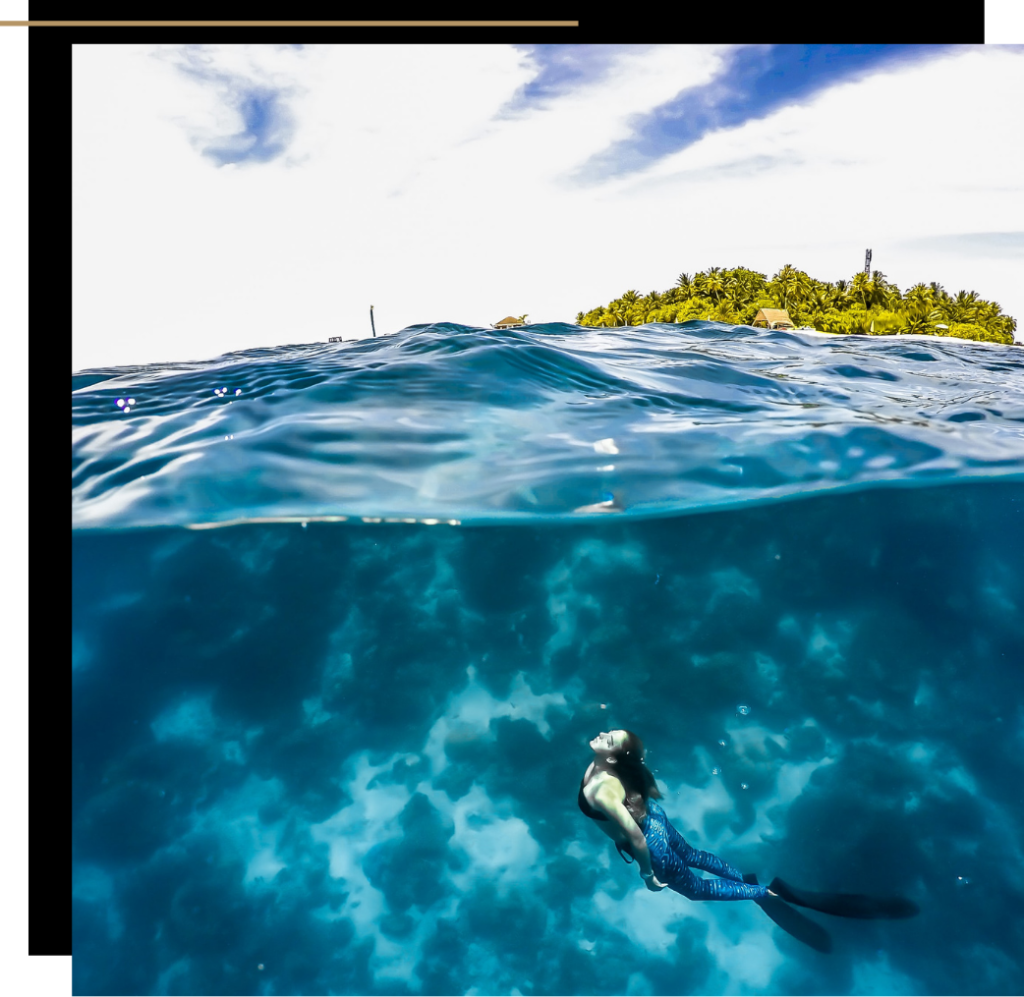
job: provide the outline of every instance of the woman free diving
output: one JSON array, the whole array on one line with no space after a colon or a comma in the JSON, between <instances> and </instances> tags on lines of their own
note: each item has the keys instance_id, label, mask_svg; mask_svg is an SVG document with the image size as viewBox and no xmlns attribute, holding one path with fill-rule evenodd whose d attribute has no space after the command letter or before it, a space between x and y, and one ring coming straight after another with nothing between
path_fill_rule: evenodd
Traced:
<instances>
[{"instance_id":1,"label":"woman free diving","mask_svg":"<svg viewBox=\"0 0 1024 997\"><path fill-rule=\"evenodd\" d=\"M578 798L579 808L611 838L622 856L634 858L647 888L655 893L668 887L690 900L753 900L781 928L821 952L831 951L831 940L823 928L790 907L788 903L839 916L865 919L910 917L919 912L916 904L901 897L872 897L856 894L830 894L797 890L776 877L767 887L758 885L755 875L744 875L716 855L693 848L672 825L657 800L661 796L652 773L644 763L644 745L632 731L619 729L601 733L588 743L595 756L581 780ZM710 872L717 878L704 879L691 870Z\"/></svg>"},{"instance_id":2,"label":"woman free diving","mask_svg":"<svg viewBox=\"0 0 1024 997\"><path fill-rule=\"evenodd\" d=\"M647 888L656 892L668 887L691 900L757 900L772 894L766 887L745 882L740 872L715 855L692 848L672 825L657 800L661 795L653 776L644 763L644 747L638 736L626 729L601 733L589 743L596 757L582 778L578 800L584 814L598 822L601 828L615 843L618 850L635 858ZM694 875L692 868L709 872L720 878L704 879Z\"/></svg>"}]
</instances>

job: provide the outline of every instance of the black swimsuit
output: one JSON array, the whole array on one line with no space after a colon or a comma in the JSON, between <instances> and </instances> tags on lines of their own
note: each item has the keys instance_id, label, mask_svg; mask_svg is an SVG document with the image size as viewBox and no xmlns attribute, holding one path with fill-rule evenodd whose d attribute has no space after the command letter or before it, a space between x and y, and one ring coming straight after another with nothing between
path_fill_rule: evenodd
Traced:
<instances>
[{"instance_id":1,"label":"black swimsuit","mask_svg":"<svg viewBox=\"0 0 1024 997\"><path fill-rule=\"evenodd\" d=\"M645 815L645 811L643 807L643 798L639 793L625 793L624 806L638 826L642 826L642 821ZM586 816L599 821L608 821L609 817L593 808L587 801L584 793L585 775L581 781L578 796L578 803L581 810Z\"/></svg>"},{"instance_id":2,"label":"black swimsuit","mask_svg":"<svg viewBox=\"0 0 1024 997\"><path fill-rule=\"evenodd\" d=\"M584 786L586 775L581 780L578 796L578 803L581 810L586 816L592 819L606 822L610 820L608 816L594 809L587 801L584 792ZM628 841L614 843L618 852L625 862L629 863L635 859L630 845ZM635 814L630 810L631 815L636 820ZM626 805L629 810L628 800Z\"/></svg>"},{"instance_id":3,"label":"black swimsuit","mask_svg":"<svg viewBox=\"0 0 1024 997\"><path fill-rule=\"evenodd\" d=\"M581 810L586 816L598 821L608 821L609 819L606 815L594 809L587 801L584 794L584 790L585 776L581 780L578 798L578 803Z\"/></svg>"}]
</instances>

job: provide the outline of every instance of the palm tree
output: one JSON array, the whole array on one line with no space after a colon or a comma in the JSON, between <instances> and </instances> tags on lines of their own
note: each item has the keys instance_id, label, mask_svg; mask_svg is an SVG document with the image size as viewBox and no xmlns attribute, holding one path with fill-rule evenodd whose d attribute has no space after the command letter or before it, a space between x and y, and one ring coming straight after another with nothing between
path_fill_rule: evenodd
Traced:
<instances>
[{"instance_id":1,"label":"palm tree","mask_svg":"<svg viewBox=\"0 0 1024 997\"><path fill-rule=\"evenodd\" d=\"M913 306L933 305L934 297L933 291L922 283L918 283L909 289L907 293L904 297L904 301Z\"/></svg>"},{"instance_id":2,"label":"palm tree","mask_svg":"<svg viewBox=\"0 0 1024 997\"><path fill-rule=\"evenodd\" d=\"M791 264L786 264L774 277L768 286L769 292L775 295L781 303L781 307L787 310L792 306L799 304L808 294L811 286L809 277L805 272L796 270Z\"/></svg>"},{"instance_id":3,"label":"palm tree","mask_svg":"<svg viewBox=\"0 0 1024 997\"><path fill-rule=\"evenodd\" d=\"M720 268L710 268L704 282L704 292L709 296L717 303L721 301L726 289L725 283L720 272Z\"/></svg>"},{"instance_id":4,"label":"palm tree","mask_svg":"<svg viewBox=\"0 0 1024 997\"><path fill-rule=\"evenodd\" d=\"M826 311L840 310L844 301L845 281L839 281L834 284L829 282L821 282L816 298L819 303L819 307Z\"/></svg>"},{"instance_id":5,"label":"palm tree","mask_svg":"<svg viewBox=\"0 0 1024 997\"><path fill-rule=\"evenodd\" d=\"M868 275L862 272L858 272L853 277L848 289L848 294L849 298L859 303L866 309L870 306L873 289Z\"/></svg>"},{"instance_id":6,"label":"palm tree","mask_svg":"<svg viewBox=\"0 0 1024 997\"><path fill-rule=\"evenodd\" d=\"M725 274L720 266L710 266L705 272L705 277L710 280L725 280Z\"/></svg>"},{"instance_id":7,"label":"palm tree","mask_svg":"<svg viewBox=\"0 0 1024 997\"><path fill-rule=\"evenodd\" d=\"M872 278L870 282L870 298L871 304L887 307L899 296L899 290L896 286L889 283L885 274L875 269L872 273Z\"/></svg>"},{"instance_id":8,"label":"palm tree","mask_svg":"<svg viewBox=\"0 0 1024 997\"><path fill-rule=\"evenodd\" d=\"M528 316L526 313L518 317L518 322L525 324Z\"/></svg>"},{"instance_id":9,"label":"palm tree","mask_svg":"<svg viewBox=\"0 0 1024 997\"><path fill-rule=\"evenodd\" d=\"M653 321L658 321L657 314L661 309L662 303L662 295L656 291L650 291L639 303L639 307L645 323Z\"/></svg>"},{"instance_id":10,"label":"palm tree","mask_svg":"<svg viewBox=\"0 0 1024 997\"><path fill-rule=\"evenodd\" d=\"M752 300L761 294L767 286L767 279L766 275L741 267L736 267L732 272L733 277L742 288L747 301Z\"/></svg>"},{"instance_id":11,"label":"palm tree","mask_svg":"<svg viewBox=\"0 0 1024 997\"><path fill-rule=\"evenodd\" d=\"M634 289L625 292L619 300L621 303L621 315L624 325L632 325L632 313L635 310L640 299L639 293Z\"/></svg>"},{"instance_id":12,"label":"palm tree","mask_svg":"<svg viewBox=\"0 0 1024 997\"><path fill-rule=\"evenodd\" d=\"M947 297L944 301L940 303L939 308L945 318L950 322L962 322L969 323L973 320L978 309L978 297L977 292L960 290L954 298Z\"/></svg>"},{"instance_id":13,"label":"palm tree","mask_svg":"<svg viewBox=\"0 0 1024 997\"><path fill-rule=\"evenodd\" d=\"M897 334L922 334L934 332L933 324L940 315L929 299L912 289L908 294ZM926 287L924 293L930 295ZM912 299L911 294L915 295Z\"/></svg>"},{"instance_id":14,"label":"palm tree","mask_svg":"<svg viewBox=\"0 0 1024 997\"><path fill-rule=\"evenodd\" d=\"M690 275L684 272L680 274L676 281L676 285L683 293L684 299L689 299L693 294L693 283Z\"/></svg>"},{"instance_id":15,"label":"palm tree","mask_svg":"<svg viewBox=\"0 0 1024 997\"><path fill-rule=\"evenodd\" d=\"M807 297L805 305L809 312L812 319L812 323L816 328L816 323L828 310L830 306L830 298L829 296L830 286L821 284L816 281L816 286L813 287Z\"/></svg>"},{"instance_id":16,"label":"palm tree","mask_svg":"<svg viewBox=\"0 0 1024 997\"><path fill-rule=\"evenodd\" d=\"M770 281L762 274L739 267L728 269L713 267L693 275L681 273L674 287L663 293L653 291L642 297L633 289L607 305L577 314L577 322L591 326L627 325L648 321L685 321L692 318L712 318L727 322L750 321L759 306L782 305L798 323L810 319L815 327L835 332L869 332L877 324L876 334L935 332L935 320L944 316L947 321L978 326L977 330L962 329L963 334L1001 342L1012 342L1017 320L1003 313L998 303L982 300L975 291L961 291L953 298L937 282L916 284L904 294L879 271L868 274L859 271L850 281L821 282L787 263Z\"/></svg>"},{"instance_id":17,"label":"palm tree","mask_svg":"<svg viewBox=\"0 0 1024 997\"><path fill-rule=\"evenodd\" d=\"M714 321L736 324L736 314L728 301L722 301L717 303L711 312L709 318Z\"/></svg>"},{"instance_id":18,"label":"palm tree","mask_svg":"<svg viewBox=\"0 0 1024 997\"><path fill-rule=\"evenodd\" d=\"M726 299L734 309L738 311L748 304L752 296L744 285L741 278L733 275L727 279L726 286Z\"/></svg>"}]
</instances>

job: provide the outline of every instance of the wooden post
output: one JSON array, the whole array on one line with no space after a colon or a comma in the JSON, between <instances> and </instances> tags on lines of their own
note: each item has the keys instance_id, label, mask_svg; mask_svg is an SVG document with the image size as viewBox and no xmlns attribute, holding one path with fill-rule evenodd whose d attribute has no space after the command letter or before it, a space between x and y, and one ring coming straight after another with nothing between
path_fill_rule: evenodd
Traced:
<instances>
[{"instance_id":1,"label":"wooden post","mask_svg":"<svg viewBox=\"0 0 1024 997\"><path fill-rule=\"evenodd\" d=\"M371 326L374 339L375 337L375 327L373 313L373 307L371 304L370 308Z\"/></svg>"}]
</instances>

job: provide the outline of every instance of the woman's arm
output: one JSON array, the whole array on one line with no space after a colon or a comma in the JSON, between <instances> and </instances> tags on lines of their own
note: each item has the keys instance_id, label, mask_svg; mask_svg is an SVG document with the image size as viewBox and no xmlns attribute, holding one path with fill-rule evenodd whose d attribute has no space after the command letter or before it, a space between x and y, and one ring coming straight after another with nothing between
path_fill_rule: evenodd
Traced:
<instances>
[{"instance_id":1,"label":"woman's arm","mask_svg":"<svg viewBox=\"0 0 1024 997\"><path fill-rule=\"evenodd\" d=\"M622 828L630 842L632 853L639 866L641 875L649 889L657 890L665 887L654 876L650 858L650 853L642 832L630 813L624 806L625 796L624 790L618 780L608 779L594 792L594 803Z\"/></svg>"}]
</instances>

